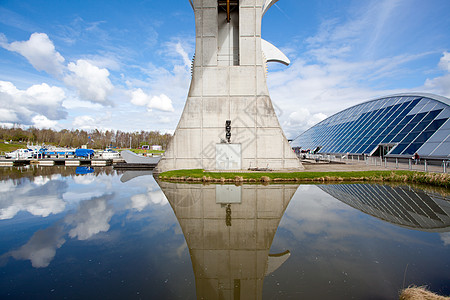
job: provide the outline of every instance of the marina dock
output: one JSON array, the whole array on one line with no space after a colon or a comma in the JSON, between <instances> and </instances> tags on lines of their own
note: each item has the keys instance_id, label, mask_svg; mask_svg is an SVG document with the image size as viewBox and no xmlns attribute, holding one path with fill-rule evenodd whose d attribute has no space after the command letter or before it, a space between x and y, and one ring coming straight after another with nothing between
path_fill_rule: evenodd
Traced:
<instances>
[{"instance_id":1,"label":"marina dock","mask_svg":"<svg viewBox=\"0 0 450 300\"><path fill-rule=\"evenodd\" d=\"M2 158L0 161L0 166L20 166L34 164L34 165L47 166L61 165L72 166L79 166L83 165L96 166L108 166L116 164L126 162L122 159L118 159L86 158L60 158L28 159L8 159Z\"/></svg>"}]
</instances>

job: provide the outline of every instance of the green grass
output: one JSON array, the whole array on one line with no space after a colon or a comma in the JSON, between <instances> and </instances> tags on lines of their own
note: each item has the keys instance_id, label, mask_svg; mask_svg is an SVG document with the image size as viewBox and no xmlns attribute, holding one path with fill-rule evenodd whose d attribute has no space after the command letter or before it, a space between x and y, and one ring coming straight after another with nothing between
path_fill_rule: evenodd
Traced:
<instances>
[{"instance_id":1,"label":"green grass","mask_svg":"<svg viewBox=\"0 0 450 300\"><path fill-rule=\"evenodd\" d=\"M405 182L431 185L450 188L450 179L448 174L429 173L408 171L365 171L343 172L292 172L288 173L266 172L252 172L246 173L224 172L206 172L200 169L193 169L189 170L177 170L164 172L158 175L161 180L180 181L226 182L294 182L319 182L342 181L375 181L398 182Z\"/></svg>"},{"instance_id":2,"label":"green grass","mask_svg":"<svg viewBox=\"0 0 450 300\"><path fill-rule=\"evenodd\" d=\"M5 144L4 141L0 141L0 152L11 152L16 150L20 148L26 148L26 144L20 143L16 143L14 142L9 144Z\"/></svg>"}]
</instances>

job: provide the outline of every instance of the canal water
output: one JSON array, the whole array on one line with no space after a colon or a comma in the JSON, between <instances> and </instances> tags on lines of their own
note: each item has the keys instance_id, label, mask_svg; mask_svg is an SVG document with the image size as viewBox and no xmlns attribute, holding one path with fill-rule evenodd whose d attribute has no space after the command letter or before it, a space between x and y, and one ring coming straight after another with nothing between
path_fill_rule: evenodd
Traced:
<instances>
[{"instance_id":1,"label":"canal water","mask_svg":"<svg viewBox=\"0 0 450 300\"><path fill-rule=\"evenodd\" d=\"M398 299L399 290L410 285L426 285L430 290L446 295L450 295L450 199L448 190L421 188L404 185L357 184L307 185L217 185L158 183L149 171L118 171L108 167L28 167L19 168L0 168L0 299Z\"/></svg>"}]
</instances>

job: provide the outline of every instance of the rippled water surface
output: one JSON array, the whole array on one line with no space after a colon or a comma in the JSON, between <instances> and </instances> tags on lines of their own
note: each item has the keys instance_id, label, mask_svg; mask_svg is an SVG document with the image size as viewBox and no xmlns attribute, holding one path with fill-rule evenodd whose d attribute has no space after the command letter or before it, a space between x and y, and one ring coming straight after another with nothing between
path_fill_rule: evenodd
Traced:
<instances>
[{"instance_id":1,"label":"rippled water surface","mask_svg":"<svg viewBox=\"0 0 450 300\"><path fill-rule=\"evenodd\" d=\"M301 299L396 299L400 289L411 284L424 285L441 294L450 295L450 201L447 190L420 189L408 186L390 186L362 184L338 185L210 185L157 183L149 171L117 171L110 168L29 167L29 168L0 168L0 299Z\"/></svg>"}]
</instances>

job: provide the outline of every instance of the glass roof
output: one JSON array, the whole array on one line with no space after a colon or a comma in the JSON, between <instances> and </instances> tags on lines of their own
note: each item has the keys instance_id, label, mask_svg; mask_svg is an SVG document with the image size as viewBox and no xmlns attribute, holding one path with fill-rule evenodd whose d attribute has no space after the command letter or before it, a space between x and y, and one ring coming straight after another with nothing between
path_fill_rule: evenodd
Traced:
<instances>
[{"instance_id":1,"label":"glass roof","mask_svg":"<svg viewBox=\"0 0 450 300\"><path fill-rule=\"evenodd\" d=\"M390 96L366 102L346 109L324 120L303 133L293 141L292 145L307 150L321 149L316 153L331 154L345 153L373 155L380 145L387 145L391 149L387 156L410 156L417 152L420 156L432 156L446 158L450 156L450 124L448 120L450 115L450 106L442 101L450 102L447 98L427 94L405 95Z\"/></svg>"}]
</instances>

